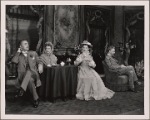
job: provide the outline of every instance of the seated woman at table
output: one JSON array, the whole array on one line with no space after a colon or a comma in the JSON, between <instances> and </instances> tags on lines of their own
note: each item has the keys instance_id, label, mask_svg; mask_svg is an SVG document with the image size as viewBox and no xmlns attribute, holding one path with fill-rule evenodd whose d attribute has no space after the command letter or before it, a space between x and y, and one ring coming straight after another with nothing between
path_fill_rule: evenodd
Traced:
<instances>
[{"instance_id":1,"label":"seated woman at table","mask_svg":"<svg viewBox=\"0 0 150 120\"><path fill-rule=\"evenodd\" d=\"M90 50L92 46L88 41L83 41L82 46L82 52L76 59L74 63L75 65L79 65L78 80L77 91L76 98L82 100L93 100L91 99L99 100L108 98L112 98L114 94L115 93L111 90L105 87L105 86L101 78L97 72L93 69L96 65L90 53Z\"/></svg>"},{"instance_id":2,"label":"seated woman at table","mask_svg":"<svg viewBox=\"0 0 150 120\"><path fill-rule=\"evenodd\" d=\"M53 44L50 42L46 42L44 48L43 54L39 57L39 66L38 64L39 73L42 73L43 71L43 65L50 67L53 66L57 65L57 58L53 53Z\"/></svg>"}]
</instances>

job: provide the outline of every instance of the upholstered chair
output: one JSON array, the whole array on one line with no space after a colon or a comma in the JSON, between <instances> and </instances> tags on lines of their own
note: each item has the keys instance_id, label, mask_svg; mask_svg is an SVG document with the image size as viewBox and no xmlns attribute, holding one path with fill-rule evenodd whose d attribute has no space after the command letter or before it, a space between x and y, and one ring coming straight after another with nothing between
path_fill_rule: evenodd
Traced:
<instances>
[{"instance_id":1,"label":"upholstered chair","mask_svg":"<svg viewBox=\"0 0 150 120\"><path fill-rule=\"evenodd\" d=\"M105 61L102 61L104 69L105 77L105 82L104 80L105 86L114 91L127 91L129 89L128 80L128 76L124 75L119 75L117 72L110 70Z\"/></svg>"}]
</instances>

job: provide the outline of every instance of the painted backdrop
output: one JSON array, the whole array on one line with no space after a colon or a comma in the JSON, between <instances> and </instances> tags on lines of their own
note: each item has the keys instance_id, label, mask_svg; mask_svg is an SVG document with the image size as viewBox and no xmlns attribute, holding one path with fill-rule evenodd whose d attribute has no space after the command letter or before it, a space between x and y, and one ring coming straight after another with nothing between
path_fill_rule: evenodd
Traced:
<instances>
[{"instance_id":1,"label":"painted backdrop","mask_svg":"<svg viewBox=\"0 0 150 120\"><path fill-rule=\"evenodd\" d=\"M59 45L60 48L71 48L78 44L79 40L78 29L78 6L72 5L57 5L59 6L55 6L54 24L54 43L55 45Z\"/></svg>"}]
</instances>

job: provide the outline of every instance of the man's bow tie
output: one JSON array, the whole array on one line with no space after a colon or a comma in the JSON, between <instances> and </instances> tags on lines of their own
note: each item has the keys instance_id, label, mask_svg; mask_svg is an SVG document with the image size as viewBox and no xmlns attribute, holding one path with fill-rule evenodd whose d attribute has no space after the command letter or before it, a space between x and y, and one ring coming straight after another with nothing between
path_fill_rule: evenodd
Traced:
<instances>
[{"instance_id":1,"label":"man's bow tie","mask_svg":"<svg viewBox=\"0 0 150 120\"><path fill-rule=\"evenodd\" d=\"M27 55L28 51L22 51L22 55L23 53L26 57Z\"/></svg>"}]
</instances>

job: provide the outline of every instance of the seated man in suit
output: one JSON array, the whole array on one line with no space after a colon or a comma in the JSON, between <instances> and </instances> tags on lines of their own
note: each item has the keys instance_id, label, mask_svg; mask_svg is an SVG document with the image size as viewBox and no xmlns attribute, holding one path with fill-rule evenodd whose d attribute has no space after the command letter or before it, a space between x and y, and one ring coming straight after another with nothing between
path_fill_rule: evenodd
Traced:
<instances>
[{"instance_id":1,"label":"seated man in suit","mask_svg":"<svg viewBox=\"0 0 150 120\"><path fill-rule=\"evenodd\" d=\"M53 53L53 44L50 42L46 42L44 48L43 54L39 57L39 66L38 64L39 73L42 73L43 71L43 65L44 65L49 67L54 66L57 64L57 58Z\"/></svg>"},{"instance_id":2,"label":"seated man in suit","mask_svg":"<svg viewBox=\"0 0 150 120\"><path fill-rule=\"evenodd\" d=\"M18 81L20 85L20 89L19 90L15 96L15 98L17 98L21 96L23 96L23 95L27 88L28 88L31 93L33 96L33 101L34 99L33 105L35 108L38 107L39 103L39 98L37 93L36 88L37 87L41 86L41 82L39 78L39 75L37 71L38 56L36 52L32 51L29 51L29 44L27 40L22 40L20 43L20 47L15 55L12 59L12 62L18 65Z\"/></svg>"},{"instance_id":3,"label":"seated man in suit","mask_svg":"<svg viewBox=\"0 0 150 120\"><path fill-rule=\"evenodd\" d=\"M140 85L141 83L142 82L138 82L138 79L134 69L132 66L127 66L118 64L118 62L114 57L115 51L115 47L113 46L109 46L106 52L106 54L105 61L109 68L110 69L116 71L118 74L123 75L127 75L129 78L129 82L130 90L134 92L138 92L136 88L135 89L135 85Z\"/></svg>"}]
</instances>

